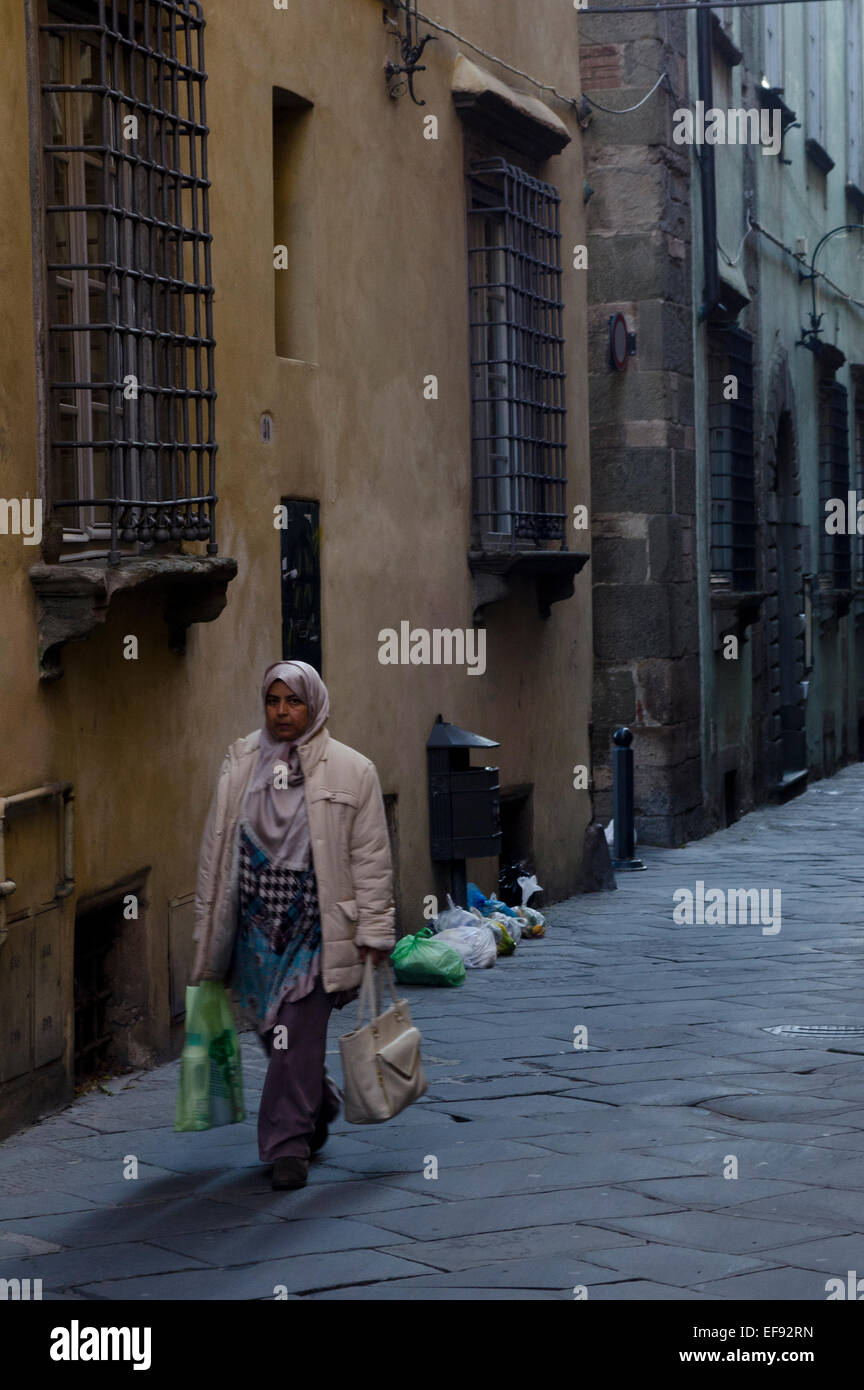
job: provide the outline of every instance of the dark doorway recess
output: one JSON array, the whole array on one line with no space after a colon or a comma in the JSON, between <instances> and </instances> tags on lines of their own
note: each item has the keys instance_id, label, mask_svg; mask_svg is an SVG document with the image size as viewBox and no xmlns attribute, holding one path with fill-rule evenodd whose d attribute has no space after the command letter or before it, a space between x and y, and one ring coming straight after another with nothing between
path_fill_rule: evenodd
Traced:
<instances>
[{"instance_id":1,"label":"dark doorway recess","mask_svg":"<svg viewBox=\"0 0 864 1390\"><path fill-rule=\"evenodd\" d=\"M823 776L828 777L832 776L837 769L838 762L837 751L836 719L833 711L823 711Z\"/></svg>"},{"instance_id":2,"label":"dark doorway recess","mask_svg":"<svg viewBox=\"0 0 864 1390\"><path fill-rule=\"evenodd\" d=\"M301 660L311 665L322 675L320 533L320 507L317 501L283 498L280 503L285 507L287 524L280 532L281 553L282 653L282 660Z\"/></svg>"},{"instance_id":3,"label":"dark doorway recess","mask_svg":"<svg viewBox=\"0 0 864 1390\"><path fill-rule=\"evenodd\" d=\"M402 922L400 851L398 814L398 796L394 793L384 793L383 798L393 870L393 884L396 934L398 939L405 934Z\"/></svg>"},{"instance_id":4,"label":"dark doorway recess","mask_svg":"<svg viewBox=\"0 0 864 1390\"><path fill-rule=\"evenodd\" d=\"M76 1084L98 1075L108 1068L113 1035L108 1022L108 1009L113 996L109 958L122 925L122 904L118 902L81 914L76 920L74 946L74 1080Z\"/></svg>"},{"instance_id":5,"label":"dark doorway recess","mask_svg":"<svg viewBox=\"0 0 864 1390\"><path fill-rule=\"evenodd\" d=\"M729 770L724 775L724 826L730 826L738 819L737 808L737 770Z\"/></svg>"},{"instance_id":6,"label":"dark doorway recess","mask_svg":"<svg viewBox=\"0 0 864 1390\"><path fill-rule=\"evenodd\" d=\"M504 901L521 902L521 894L517 887L505 895L503 884L508 868L515 863L523 864L528 875L535 872L533 853L533 807L532 803L533 783L503 787L500 792L500 821L502 836L499 864L499 889Z\"/></svg>"}]
</instances>

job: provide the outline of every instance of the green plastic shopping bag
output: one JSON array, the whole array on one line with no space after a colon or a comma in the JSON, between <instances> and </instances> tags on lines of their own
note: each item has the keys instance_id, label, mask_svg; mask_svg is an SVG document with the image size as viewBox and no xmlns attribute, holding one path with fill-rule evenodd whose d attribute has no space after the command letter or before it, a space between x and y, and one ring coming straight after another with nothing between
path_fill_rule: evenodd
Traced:
<instances>
[{"instance_id":1,"label":"green plastic shopping bag","mask_svg":"<svg viewBox=\"0 0 864 1390\"><path fill-rule=\"evenodd\" d=\"M239 1047L232 1011L224 985L214 980L205 980L199 985L186 987L186 1039L181 1057L180 1080L175 1117L174 1131L198 1131L242 1121L245 1117Z\"/></svg>"},{"instance_id":2,"label":"green plastic shopping bag","mask_svg":"<svg viewBox=\"0 0 864 1390\"><path fill-rule=\"evenodd\" d=\"M403 937L397 944L390 957L398 982L422 985L460 986L466 978L466 968L461 955L445 942L437 940L432 929L427 927L414 934Z\"/></svg>"}]
</instances>

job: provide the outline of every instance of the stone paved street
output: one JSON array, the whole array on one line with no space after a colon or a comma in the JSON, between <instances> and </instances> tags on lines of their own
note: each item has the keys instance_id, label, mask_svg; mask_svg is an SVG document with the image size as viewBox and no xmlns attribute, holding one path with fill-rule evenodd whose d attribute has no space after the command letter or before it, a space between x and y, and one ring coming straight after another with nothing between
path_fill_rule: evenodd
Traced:
<instances>
[{"instance_id":1,"label":"stone paved street","mask_svg":"<svg viewBox=\"0 0 864 1390\"><path fill-rule=\"evenodd\" d=\"M620 876L617 893L575 898L550 910L547 938L523 943L490 971L470 973L461 990L406 989L423 1036L429 1091L421 1102L387 1126L361 1129L338 1121L304 1191L275 1194L257 1157L254 1117L266 1062L254 1038L244 1035L244 1074L250 1120L200 1135L172 1132L179 1063L110 1083L116 1094L95 1093L0 1146L0 1277L42 1278L45 1299L268 1299L281 1284L293 1299L572 1299L577 1285L593 1300L825 1300L827 1279L864 1269L864 1000L862 996L864 766L855 765L785 806L766 808L683 850L644 850L648 872ZM782 929L772 936L757 926L675 925L672 892L701 880L710 888L782 888ZM780 1037L764 1030L783 1024L860 1026L859 1035ZM337 1034L354 1026L351 1006L331 1022L329 1063L338 1076ZM573 1050L574 1027L588 1027L588 1050ZM138 1179L122 1177L127 1154L139 1159ZM423 1176L428 1155L437 1157L438 1177Z\"/></svg>"}]
</instances>

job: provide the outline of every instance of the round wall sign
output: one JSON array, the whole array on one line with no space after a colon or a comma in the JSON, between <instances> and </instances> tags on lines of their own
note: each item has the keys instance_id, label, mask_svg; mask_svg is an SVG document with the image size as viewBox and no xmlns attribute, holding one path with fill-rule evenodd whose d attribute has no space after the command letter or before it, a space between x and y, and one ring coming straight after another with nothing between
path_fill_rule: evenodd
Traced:
<instances>
[{"instance_id":1,"label":"round wall sign","mask_svg":"<svg viewBox=\"0 0 864 1390\"><path fill-rule=\"evenodd\" d=\"M609 326L609 347L610 365L617 371L625 370L629 353L629 337L626 320L623 314L619 312L610 317Z\"/></svg>"}]
</instances>

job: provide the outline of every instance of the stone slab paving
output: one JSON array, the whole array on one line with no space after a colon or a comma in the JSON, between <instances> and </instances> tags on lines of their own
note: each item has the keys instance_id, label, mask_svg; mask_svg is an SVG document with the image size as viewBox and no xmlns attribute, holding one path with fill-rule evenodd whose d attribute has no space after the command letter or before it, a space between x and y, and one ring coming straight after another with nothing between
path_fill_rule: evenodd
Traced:
<instances>
[{"instance_id":1,"label":"stone slab paving","mask_svg":"<svg viewBox=\"0 0 864 1390\"><path fill-rule=\"evenodd\" d=\"M213 1300L314 1299L503 1301L572 1299L578 1285L602 1300L822 1300L827 1279L864 1269L864 1034L778 1036L765 1030L783 1024L864 1025L864 866L859 845L864 812L864 767L855 765L785 806L762 809L724 831L678 850L643 849L647 872L619 876L618 892L575 898L550 908L547 937L521 944L514 957L468 977L462 989L405 989L423 1036L429 1091L422 1101L385 1127L351 1127L339 1119L302 1192L273 1193L257 1155L255 1116L267 1061L251 1035L242 1039L248 1117L244 1123L199 1135L173 1133L178 1063L120 1078L0 1145L0 1278L41 1278L46 1300ZM780 932L763 933L762 925L677 925L673 920L674 892L708 888L782 890ZM351 1006L332 1020L327 1062L339 1077L338 1035L355 1025ZM588 1028L587 1048L573 1049L574 1028ZM124 1177L131 1156L137 1160L137 1178Z\"/></svg>"}]
</instances>

